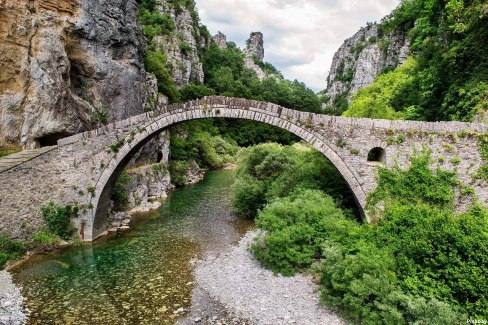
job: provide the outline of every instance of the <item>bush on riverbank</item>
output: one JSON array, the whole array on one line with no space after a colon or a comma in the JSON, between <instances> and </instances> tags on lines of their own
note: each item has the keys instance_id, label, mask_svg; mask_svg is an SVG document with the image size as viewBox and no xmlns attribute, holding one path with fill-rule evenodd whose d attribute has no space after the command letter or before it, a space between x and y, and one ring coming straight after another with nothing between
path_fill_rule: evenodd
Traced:
<instances>
[{"instance_id":1,"label":"bush on riverbank","mask_svg":"<svg viewBox=\"0 0 488 325\"><path fill-rule=\"evenodd\" d=\"M335 167L318 151L300 143L290 146L284 146L273 143L266 143L242 150L239 155L235 189L233 200L235 206L240 214L252 218L256 216L259 210L274 199L280 197L286 197L297 188L308 189L316 189L332 196L337 204L346 210L347 215L351 215L350 210L356 208L354 200L345 181Z\"/></svg>"},{"instance_id":2,"label":"bush on riverbank","mask_svg":"<svg viewBox=\"0 0 488 325\"><path fill-rule=\"evenodd\" d=\"M0 233L0 271L4 268L7 261L20 259L25 254L26 250L24 243L12 239L8 236Z\"/></svg>"},{"instance_id":3,"label":"bush on riverbank","mask_svg":"<svg viewBox=\"0 0 488 325\"><path fill-rule=\"evenodd\" d=\"M258 227L267 231L267 235L261 237L252 247L252 251L257 259L267 268L285 275L293 275L295 271L307 268L320 256L322 246L325 240L343 241L359 227L355 221L348 220L341 209L337 208L333 198L317 190L298 189L288 196L275 200L269 204L260 212L256 222Z\"/></svg>"},{"instance_id":4,"label":"bush on riverbank","mask_svg":"<svg viewBox=\"0 0 488 325\"><path fill-rule=\"evenodd\" d=\"M194 121L177 126L171 129L170 153L171 152L170 172L173 185L180 186L186 184L186 175L190 169L194 167L195 163L199 166L195 168L201 168L216 169L221 168L227 163L231 163L235 161L235 156L238 150L237 146L232 140L223 138L211 120L204 120L200 121Z\"/></svg>"},{"instance_id":5,"label":"bush on riverbank","mask_svg":"<svg viewBox=\"0 0 488 325\"><path fill-rule=\"evenodd\" d=\"M239 160L239 172L245 176L246 188L237 183L236 194L240 189L250 197L246 200L253 203L252 196L262 198L263 209L257 213L256 224L267 232L252 247L253 254L267 268L286 275L308 268L321 276L321 289L323 300L330 306L337 308L352 320L364 324L454 324L464 319L485 317L488 307L488 211L475 204L467 213L455 213L453 208L457 178L455 173L430 169L430 154L425 152L412 157L409 170L380 170L377 190L369 198L369 208L377 213L380 221L372 225L359 223L346 217L332 199L319 190L302 189L279 196L271 196L268 184L263 185L263 179L279 177L281 166L287 165L278 159L265 159L281 152L277 146L267 144ZM243 204L239 207L255 211L255 206ZM245 191L253 187L263 186L263 191ZM302 175L297 169L287 173L289 177L295 172ZM273 162L279 162L271 168L264 167ZM237 182L242 181L242 175L238 175ZM380 204L383 209L375 209Z\"/></svg>"},{"instance_id":6,"label":"bush on riverbank","mask_svg":"<svg viewBox=\"0 0 488 325\"><path fill-rule=\"evenodd\" d=\"M47 229L41 229L35 233L34 233L31 245L35 251L46 252L54 250L58 247L62 240L59 236L51 232Z\"/></svg>"},{"instance_id":7,"label":"bush on riverbank","mask_svg":"<svg viewBox=\"0 0 488 325\"><path fill-rule=\"evenodd\" d=\"M49 231L63 239L67 240L73 235L76 230L74 226L71 221L72 218L75 218L78 212L77 207L67 206L58 206L53 202L49 202L47 205L41 208L41 213Z\"/></svg>"}]
</instances>

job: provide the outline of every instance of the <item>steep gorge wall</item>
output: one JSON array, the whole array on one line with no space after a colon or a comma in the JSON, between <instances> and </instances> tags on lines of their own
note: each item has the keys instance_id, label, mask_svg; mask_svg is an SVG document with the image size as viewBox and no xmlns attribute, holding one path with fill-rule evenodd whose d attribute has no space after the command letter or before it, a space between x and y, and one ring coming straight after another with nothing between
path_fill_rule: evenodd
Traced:
<instances>
[{"instance_id":1,"label":"steep gorge wall","mask_svg":"<svg viewBox=\"0 0 488 325\"><path fill-rule=\"evenodd\" d=\"M350 38L346 39L344 43L334 55L333 60L327 80L327 87L324 92L328 99L326 106L333 109L340 114L340 109L349 104L353 96L358 90L371 84L377 76L386 70L394 68L401 64L408 58L410 42L407 35L399 33L389 33L384 36L378 25L370 25L359 30L355 35Z\"/></svg>"},{"instance_id":2,"label":"steep gorge wall","mask_svg":"<svg viewBox=\"0 0 488 325\"><path fill-rule=\"evenodd\" d=\"M177 8L167 0L161 0L157 7L160 14L166 14L170 16L174 22L175 30L169 35L162 35L156 36L154 40L158 46L158 49L165 53L170 67L170 73L174 80L176 86L181 88L187 85L191 82L203 83L204 79L203 65L199 57L200 49L206 47L209 41L200 33L198 17L197 13L190 7L182 6Z\"/></svg>"},{"instance_id":3,"label":"steep gorge wall","mask_svg":"<svg viewBox=\"0 0 488 325\"><path fill-rule=\"evenodd\" d=\"M114 121L141 113L147 99L146 86L147 78L143 62L145 41L137 21L137 2L133 0L108 0L103 2L84 0L33 0L29 1L0 1L0 145L11 144L29 147L54 144L57 139L95 127L103 119Z\"/></svg>"}]
</instances>

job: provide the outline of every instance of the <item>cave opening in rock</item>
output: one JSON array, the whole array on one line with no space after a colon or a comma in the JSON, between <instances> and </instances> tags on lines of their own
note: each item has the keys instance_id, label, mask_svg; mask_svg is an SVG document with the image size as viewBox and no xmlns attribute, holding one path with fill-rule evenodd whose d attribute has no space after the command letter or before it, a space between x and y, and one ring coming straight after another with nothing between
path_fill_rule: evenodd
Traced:
<instances>
[{"instance_id":1,"label":"cave opening in rock","mask_svg":"<svg viewBox=\"0 0 488 325\"><path fill-rule=\"evenodd\" d=\"M157 155L157 163L160 163L162 160L163 156L162 152L158 152Z\"/></svg>"},{"instance_id":2,"label":"cave opening in rock","mask_svg":"<svg viewBox=\"0 0 488 325\"><path fill-rule=\"evenodd\" d=\"M71 135L65 132L56 132L58 133L54 133L46 135L45 135L36 139L40 146L40 147L44 147L57 145L58 140L69 136Z\"/></svg>"}]
</instances>

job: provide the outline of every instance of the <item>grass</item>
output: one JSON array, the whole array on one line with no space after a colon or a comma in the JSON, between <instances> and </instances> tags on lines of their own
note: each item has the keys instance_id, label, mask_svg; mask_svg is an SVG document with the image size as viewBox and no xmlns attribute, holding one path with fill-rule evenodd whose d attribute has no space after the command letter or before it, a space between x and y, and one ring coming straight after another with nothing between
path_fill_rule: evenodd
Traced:
<instances>
[{"instance_id":1,"label":"grass","mask_svg":"<svg viewBox=\"0 0 488 325\"><path fill-rule=\"evenodd\" d=\"M0 146L0 157L8 156L8 155L16 153L21 151L21 149L20 147L10 146Z\"/></svg>"}]
</instances>

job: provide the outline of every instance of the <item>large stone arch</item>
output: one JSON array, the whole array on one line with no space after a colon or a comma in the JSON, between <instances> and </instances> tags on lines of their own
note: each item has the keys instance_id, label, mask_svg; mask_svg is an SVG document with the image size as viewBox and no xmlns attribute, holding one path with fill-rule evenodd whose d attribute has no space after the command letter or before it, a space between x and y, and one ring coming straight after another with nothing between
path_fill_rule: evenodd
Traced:
<instances>
[{"instance_id":1,"label":"large stone arch","mask_svg":"<svg viewBox=\"0 0 488 325\"><path fill-rule=\"evenodd\" d=\"M111 185L133 155L154 136L166 129L180 123L197 119L210 118L225 118L250 120L275 126L293 133L323 153L339 171L349 186L356 200L360 213L365 216L364 210L366 203L366 195L359 181L344 160L331 148L335 147L326 139L319 134L306 127L292 122L280 106L276 106L274 110L266 110L255 107L238 106L234 103L226 105L221 103L210 105L196 101L186 104L175 110L170 110L163 114L156 117L146 124L143 128L139 128L135 134L131 134L117 153L112 156L95 185L95 193L90 200L91 209L85 214L82 226L83 238L88 241L93 240L105 233L109 200L111 189Z\"/></svg>"}]
</instances>

